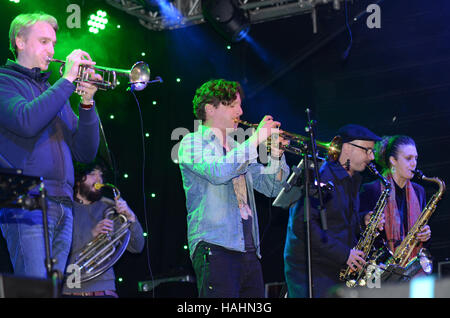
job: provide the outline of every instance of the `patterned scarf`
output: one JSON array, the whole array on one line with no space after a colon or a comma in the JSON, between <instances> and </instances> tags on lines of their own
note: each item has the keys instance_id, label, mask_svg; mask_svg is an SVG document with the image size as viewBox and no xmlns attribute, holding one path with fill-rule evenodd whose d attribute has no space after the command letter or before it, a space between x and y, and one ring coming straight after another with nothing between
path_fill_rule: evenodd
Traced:
<instances>
[{"instance_id":1,"label":"patterned scarf","mask_svg":"<svg viewBox=\"0 0 450 318\"><path fill-rule=\"evenodd\" d=\"M406 184L406 200L407 210L403 213L407 212L408 228L405 230L396 202L395 185L391 173L386 176L391 185L391 191L384 211L385 217L385 230L389 248L393 253L404 238L404 234L408 232L414 225L421 213L420 205L418 199L411 182L408 180ZM412 252L409 260L416 256L422 245L422 242ZM381 183L381 190L384 191L384 187Z\"/></svg>"},{"instance_id":2,"label":"patterned scarf","mask_svg":"<svg viewBox=\"0 0 450 318\"><path fill-rule=\"evenodd\" d=\"M247 194L247 190L245 176L246 175L242 174L241 175L237 177L232 179L233 185L241 215L242 219L247 220L248 216L252 216L252 212L249 206L248 207Z\"/></svg>"}]
</instances>

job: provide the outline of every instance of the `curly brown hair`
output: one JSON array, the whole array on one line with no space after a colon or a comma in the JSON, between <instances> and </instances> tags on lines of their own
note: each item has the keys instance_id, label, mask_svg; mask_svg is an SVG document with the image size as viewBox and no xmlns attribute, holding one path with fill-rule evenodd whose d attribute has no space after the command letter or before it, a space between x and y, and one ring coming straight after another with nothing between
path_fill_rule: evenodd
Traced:
<instances>
[{"instance_id":1,"label":"curly brown hair","mask_svg":"<svg viewBox=\"0 0 450 318\"><path fill-rule=\"evenodd\" d=\"M215 79L207 82L197 89L193 101L193 112L195 117L205 122L206 118L205 105L210 104L217 108L220 103L224 105L230 105L236 98L239 92L240 97L244 99L244 94L241 85L237 82L233 81L229 81L222 79Z\"/></svg>"}]
</instances>

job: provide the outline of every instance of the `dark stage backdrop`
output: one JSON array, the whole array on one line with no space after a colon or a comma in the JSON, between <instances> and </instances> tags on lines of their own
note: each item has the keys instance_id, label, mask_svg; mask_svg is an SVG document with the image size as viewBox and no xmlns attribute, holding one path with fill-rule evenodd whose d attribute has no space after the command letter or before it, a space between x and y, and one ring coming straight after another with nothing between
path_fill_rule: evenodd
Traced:
<instances>
[{"instance_id":1,"label":"dark stage backdrop","mask_svg":"<svg viewBox=\"0 0 450 318\"><path fill-rule=\"evenodd\" d=\"M192 99L196 88L209 79L222 78L241 81L246 93L243 119L256 123L269 113L280 121L285 130L304 134L305 110L309 106L317 123L317 138L328 142L340 126L349 123L365 125L380 135L405 134L415 139L419 154L419 167L428 175L450 180L450 134L448 129L450 89L450 30L448 23L450 16L450 3L445 0L422 1L414 0L387 0L381 3L381 29L368 29L365 17L357 21L352 19L376 1L356 1L348 6L353 42L348 58L344 60L342 56L351 38L346 27L343 6L338 12L329 5L318 8L318 33L313 35L310 15L305 15L253 25L250 34L257 46L244 42L229 45L206 24L177 30L157 32L147 30L135 19L101 1L34 1L20 1L20 5L2 1L0 27L0 59L2 63L12 57L8 50L8 28L13 17L22 12L41 10L56 16L60 25L55 57L63 60L73 49L80 48L88 52L99 65L128 69L138 60L147 61L153 76L161 76L164 81L136 93L140 111L133 96L122 83L114 91L97 93L96 99L109 147L117 167L117 176L108 181L116 184L148 233L145 251L140 255L125 254L115 267L118 291L121 297L152 297L152 293L138 293L138 281L192 274L186 240L186 210L180 172L171 155L181 138L174 130L181 127L193 132ZM288 211L271 207L272 200L256 194L262 239L264 282L283 282L283 253ZM450 224L450 201L445 195L430 223L433 235L431 249L436 263L450 256L450 238L447 231ZM89 15L99 9L107 10L109 21L106 30L97 35L89 33L86 25ZM68 29L66 8L70 3L80 4L82 29ZM12 271L2 238L1 272ZM434 185L424 184L428 198L437 190ZM52 84L58 77L58 66L52 65ZM294 156L286 155L291 167L299 160ZM183 289L177 289L173 295L183 297ZM75 94L70 100L76 106L78 99ZM140 114L143 122L142 131L150 135L142 137ZM105 157L104 144L99 153ZM364 173L366 182L372 179Z\"/></svg>"}]
</instances>

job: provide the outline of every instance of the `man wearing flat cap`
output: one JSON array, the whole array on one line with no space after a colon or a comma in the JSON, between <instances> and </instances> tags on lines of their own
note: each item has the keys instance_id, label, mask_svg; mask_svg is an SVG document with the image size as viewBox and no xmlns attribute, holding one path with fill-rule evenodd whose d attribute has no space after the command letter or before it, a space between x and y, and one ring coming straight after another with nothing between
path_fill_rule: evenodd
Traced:
<instances>
[{"instance_id":1,"label":"man wearing flat cap","mask_svg":"<svg viewBox=\"0 0 450 318\"><path fill-rule=\"evenodd\" d=\"M339 156L336 161L329 160L320 168L320 179L321 183L331 182L335 188L324 196L324 203L327 226L327 231L323 230L320 217L318 198L311 197L310 220L311 254L312 284L312 297L332 297L334 289L341 286L345 283L339 280L339 271L348 265L355 269L360 268L364 264L363 253L352 248L357 245L360 233L358 212L359 208L359 190L362 178L360 174L374 158L373 150L374 142L382 139L366 128L358 125L350 124L339 129L338 134L342 139L342 148ZM299 200L290 208L286 242L284 251L285 271L285 276L288 289L288 297L310 297L308 274L306 225L304 219L304 200Z\"/></svg>"}]
</instances>

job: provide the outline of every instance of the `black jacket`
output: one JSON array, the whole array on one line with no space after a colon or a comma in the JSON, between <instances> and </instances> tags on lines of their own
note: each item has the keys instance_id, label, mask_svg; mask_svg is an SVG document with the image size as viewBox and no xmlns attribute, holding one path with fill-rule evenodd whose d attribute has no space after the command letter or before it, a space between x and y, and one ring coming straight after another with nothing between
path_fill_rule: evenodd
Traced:
<instances>
[{"instance_id":1,"label":"black jacket","mask_svg":"<svg viewBox=\"0 0 450 318\"><path fill-rule=\"evenodd\" d=\"M338 162L326 162L320 170L321 182L331 181L334 185L334 189L324 199L328 231L322 231L319 212L317 208L319 203L317 198L311 198L311 218L310 222L311 242L312 272L314 287L314 297L324 297L333 285L341 283L339 279L339 272L346 264L351 249L357 244L360 232L358 212L359 208L359 190L362 178L357 172L352 178ZM303 199L300 199L290 210L285 250L285 272L288 285L304 285L307 289L307 274L306 235L305 231ZM294 288L289 290L292 297L301 297L307 295L295 295Z\"/></svg>"}]
</instances>

